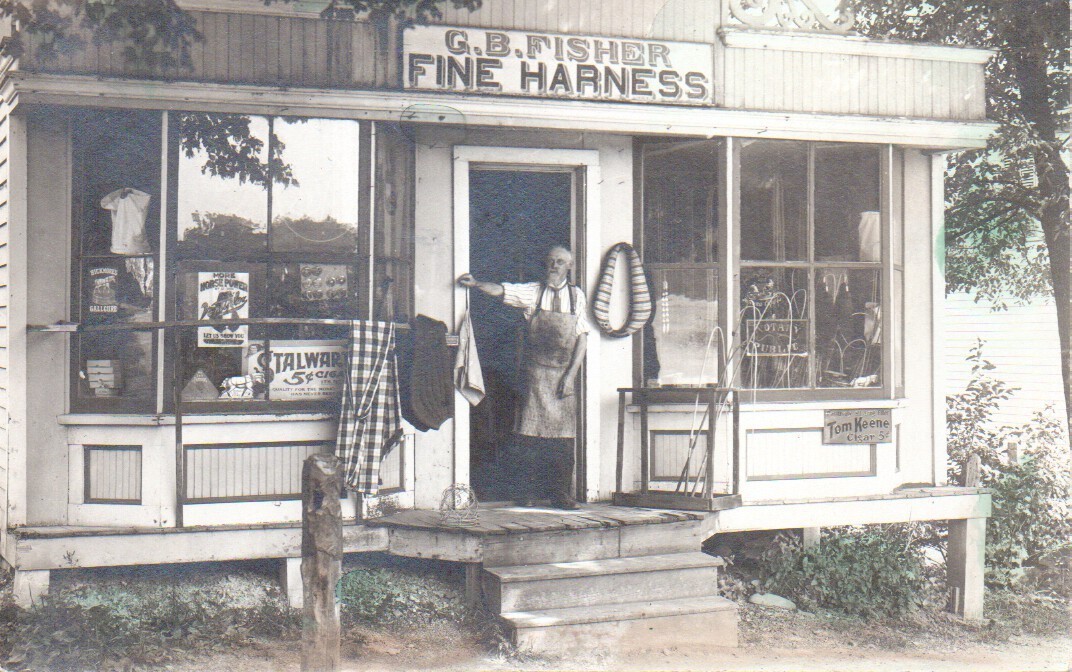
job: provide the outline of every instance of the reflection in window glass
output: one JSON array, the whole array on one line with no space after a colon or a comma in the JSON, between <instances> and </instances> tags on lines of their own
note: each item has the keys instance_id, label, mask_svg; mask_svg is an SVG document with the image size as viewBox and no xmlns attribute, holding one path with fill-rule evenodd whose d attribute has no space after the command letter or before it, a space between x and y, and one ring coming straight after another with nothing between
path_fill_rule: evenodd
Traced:
<instances>
[{"instance_id":1,"label":"reflection in window glass","mask_svg":"<svg viewBox=\"0 0 1072 672\"><path fill-rule=\"evenodd\" d=\"M807 223L808 148L806 143L782 141L743 141L740 154L741 170L741 259L759 261L803 261L808 259Z\"/></svg>"},{"instance_id":2,"label":"reflection in window glass","mask_svg":"<svg viewBox=\"0 0 1072 672\"><path fill-rule=\"evenodd\" d=\"M277 118L273 120L274 140L290 171L291 179L282 184L276 182L272 190L272 228L271 243L273 251L315 251L344 253L357 251L360 124L354 121L321 119L304 120Z\"/></svg>"},{"instance_id":3,"label":"reflection in window glass","mask_svg":"<svg viewBox=\"0 0 1072 672\"><path fill-rule=\"evenodd\" d=\"M821 267L816 270L816 295L815 306L816 340L819 352L818 387L877 387L881 382L881 297L878 269L848 269Z\"/></svg>"},{"instance_id":4,"label":"reflection in window glass","mask_svg":"<svg viewBox=\"0 0 1072 672\"><path fill-rule=\"evenodd\" d=\"M177 115L180 127L180 153L178 165L178 207L177 224L180 255L189 258L218 259L265 251L268 213L267 178L269 171L269 121L262 116L192 114Z\"/></svg>"},{"instance_id":5,"label":"reflection in window glass","mask_svg":"<svg viewBox=\"0 0 1072 672\"><path fill-rule=\"evenodd\" d=\"M741 378L745 387L756 389L769 388L796 388L809 386L809 362L813 356L809 341L810 328L809 311L809 272L805 269L751 267L742 269L741 296L742 371Z\"/></svg>"},{"instance_id":6,"label":"reflection in window glass","mask_svg":"<svg viewBox=\"0 0 1072 672\"><path fill-rule=\"evenodd\" d=\"M654 321L645 339L644 356L644 378L647 383L673 385L718 383L721 366L719 352L721 341L716 332L718 325L718 140L665 143L644 143L642 151L643 168L644 256L656 306Z\"/></svg>"},{"instance_id":7,"label":"reflection in window glass","mask_svg":"<svg viewBox=\"0 0 1072 672\"><path fill-rule=\"evenodd\" d=\"M870 146L832 145L816 145L815 150L815 253L818 262L845 261L879 262L881 258L881 228L879 212L879 168L880 154L878 148Z\"/></svg>"}]
</instances>

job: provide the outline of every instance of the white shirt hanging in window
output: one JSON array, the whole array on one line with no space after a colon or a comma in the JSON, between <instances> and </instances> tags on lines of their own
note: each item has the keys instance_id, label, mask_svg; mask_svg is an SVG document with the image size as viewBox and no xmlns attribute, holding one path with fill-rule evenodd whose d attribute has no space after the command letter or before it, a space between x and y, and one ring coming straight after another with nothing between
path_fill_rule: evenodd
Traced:
<instances>
[{"instance_id":1,"label":"white shirt hanging in window","mask_svg":"<svg viewBox=\"0 0 1072 672\"><path fill-rule=\"evenodd\" d=\"M145 223L151 196L137 189L119 189L108 194L101 200L101 207L112 212L112 225L111 253L124 255L147 254L151 251L145 235Z\"/></svg>"}]
</instances>

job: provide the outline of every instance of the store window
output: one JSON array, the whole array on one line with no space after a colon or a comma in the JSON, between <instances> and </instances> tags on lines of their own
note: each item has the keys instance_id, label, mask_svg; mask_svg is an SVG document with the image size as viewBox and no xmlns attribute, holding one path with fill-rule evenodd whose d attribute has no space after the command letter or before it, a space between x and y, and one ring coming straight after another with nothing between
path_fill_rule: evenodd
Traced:
<instances>
[{"instance_id":1,"label":"store window","mask_svg":"<svg viewBox=\"0 0 1072 672\"><path fill-rule=\"evenodd\" d=\"M880 194L882 148L878 146L755 140L740 141L740 214L741 264L740 268L741 386L754 389L880 388L883 382L882 225Z\"/></svg>"},{"instance_id":2,"label":"store window","mask_svg":"<svg viewBox=\"0 0 1072 672\"><path fill-rule=\"evenodd\" d=\"M725 366L720 355L722 341L718 315L719 298L718 193L719 176L718 163L720 140L701 140L681 142L644 142L639 146L642 171L643 255L656 307L654 319L644 338L643 378L648 385L686 385L719 384Z\"/></svg>"},{"instance_id":3,"label":"store window","mask_svg":"<svg viewBox=\"0 0 1072 672\"><path fill-rule=\"evenodd\" d=\"M159 112L94 111L74 114L71 121L73 152L72 236L74 249L72 317L80 323L96 327L123 327L154 321L158 308L161 148L162 118ZM152 409L156 399L155 353L158 343L154 331L119 330L78 335L72 340L72 408L79 412L133 412Z\"/></svg>"},{"instance_id":4,"label":"store window","mask_svg":"<svg viewBox=\"0 0 1072 672\"><path fill-rule=\"evenodd\" d=\"M86 111L74 117L74 269L73 316L86 327L116 326L116 331L77 334L72 344L73 411L78 412L154 412L170 406L174 384L187 411L323 408L336 404L340 392L347 334L344 326L308 322L389 316L404 322L412 312L412 146L397 129L382 128L376 143L373 125L346 120L189 113ZM207 325L160 332L121 329L126 324L160 321L204 321ZM211 324L222 320L268 318L248 326Z\"/></svg>"},{"instance_id":5,"label":"store window","mask_svg":"<svg viewBox=\"0 0 1072 672\"><path fill-rule=\"evenodd\" d=\"M359 254L362 126L354 121L189 113L177 115L177 231L174 261L178 320L214 321L244 318L330 318L355 319L360 317L359 287L367 270ZM282 324L275 325L207 326L183 331L178 350L180 397L184 403L231 404L238 402L325 402L337 400L342 380L343 327Z\"/></svg>"}]
</instances>

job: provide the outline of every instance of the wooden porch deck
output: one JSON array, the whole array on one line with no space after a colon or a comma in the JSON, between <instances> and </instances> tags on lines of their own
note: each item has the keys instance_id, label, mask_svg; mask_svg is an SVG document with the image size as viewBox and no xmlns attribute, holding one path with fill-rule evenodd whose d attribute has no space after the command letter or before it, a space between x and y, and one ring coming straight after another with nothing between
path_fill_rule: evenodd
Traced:
<instances>
[{"instance_id":1,"label":"wooden porch deck","mask_svg":"<svg viewBox=\"0 0 1072 672\"><path fill-rule=\"evenodd\" d=\"M615 528L627 526L664 524L703 520L706 516L700 512L646 509L595 503L580 505L580 509L568 511L546 507L514 507L479 506L472 508L469 521L452 521L439 511L409 510L365 521L367 526L432 531L451 531L478 537L572 530Z\"/></svg>"}]
</instances>

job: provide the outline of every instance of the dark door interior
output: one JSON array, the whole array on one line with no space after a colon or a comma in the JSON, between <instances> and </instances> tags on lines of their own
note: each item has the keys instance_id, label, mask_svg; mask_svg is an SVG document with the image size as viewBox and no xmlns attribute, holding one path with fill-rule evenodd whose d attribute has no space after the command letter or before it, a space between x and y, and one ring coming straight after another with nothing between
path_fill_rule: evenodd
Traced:
<instances>
[{"instance_id":1,"label":"dark door interior","mask_svg":"<svg viewBox=\"0 0 1072 672\"><path fill-rule=\"evenodd\" d=\"M571 215L572 173L531 170L473 169L470 173L470 270L477 279L499 282L538 282L544 278L543 259L548 247L571 243ZM510 465L503 455L509 440L520 390L519 364L518 359L524 323L520 310L505 308L499 299L471 291L471 314L488 396L471 413L470 446L470 479L480 501L498 501L512 499Z\"/></svg>"}]
</instances>

